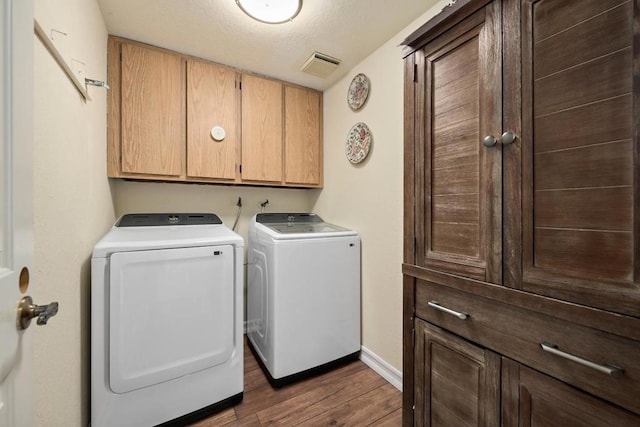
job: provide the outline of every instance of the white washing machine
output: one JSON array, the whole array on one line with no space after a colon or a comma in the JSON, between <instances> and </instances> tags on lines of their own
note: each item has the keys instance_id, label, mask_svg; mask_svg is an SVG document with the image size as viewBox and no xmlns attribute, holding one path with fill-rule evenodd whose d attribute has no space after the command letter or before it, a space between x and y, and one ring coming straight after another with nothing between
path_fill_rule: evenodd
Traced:
<instances>
[{"instance_id":1,"label":"white washing machine","mask_svg":"<svg viewBox=\"0 0 640 427\"><path fill-rule=\"evenodd\" d=\"M243 351L242 328L243 304L243 239L229 229L213 214L133 214L123 216L95 246L92 259L91 330L91 427L152 426L167 422L180 425L243 400Z\"/></svg>"},{"instance_id":2,"label":"white washing machine","mask_svg":"<svg viewBox=\"0 0 640 427\"><path fill-rule=\"evenodd\" d=\"M324 222L319 216L311 213L263 213L255 216L250 223L248 240L247 301L247 333L251 347L272 384L276 387L358 357L360 349L360 239L356 232Z\"/></svg>"}]
</instances>

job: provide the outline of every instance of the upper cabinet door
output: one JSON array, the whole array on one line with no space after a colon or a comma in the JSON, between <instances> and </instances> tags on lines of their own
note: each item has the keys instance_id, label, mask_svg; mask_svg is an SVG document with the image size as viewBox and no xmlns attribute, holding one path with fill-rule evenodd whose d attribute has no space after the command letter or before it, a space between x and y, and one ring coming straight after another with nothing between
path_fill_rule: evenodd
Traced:
<instances>
[{"instance_id":1,"label":"upper cabinet door","mask_svg":"<svg viewBox=\"0 0 640 427\"><path fill-rule=\"evenodd\" d=\"M319 92L289 86L285 86L285 184L322 185L322 156L321 131L320 127L321 119L321 96Z\"/></svg>"},{"instance_id":2,"label":"upper cabinet door","mask_svg":"<svg viewBox=\"0 0 640 427\"><path fill-rule=\"evenodd\" d=\"M421 266L450 272L495 283L501 283L501 268L502 151L500 140L502 125L502 106L500 3L495 2L483 8L425 46L415 57L418 67L416 105L425 107L416 110L416 123L424 123L424 127L417 129L415 190L416 194L416 263ZM486 147L482 142L487 136L496 138L494 145Z\"/></svg>"},{"instance_id":3,"label":"upper cabinet door","mask_svg":"<svg viewBox=\"0 0 640 427\"><path fill-rule=\"evenodd\" d=\"M283 86L281 82L250 75L242 75L242 179L266 182L281 182L283 177Z\"/></svg>"},{"instance_id":4,"label":"upper cabinet door","mask_svg":"<svg viewBox=\"0 0 640 427\"><path fill-rule=\"evenodd\" d=\"M236 70L212 63L190 60L187 63L187 176L201 178L213 178L233 180L237 178L237 166L239 162L239 124L237 119L239 115L240 101L239 91L236 87ZM211 132L214 127L222 128L225 134L223 139L214 139Z\"/></svg>"},{"instance_id":5,"label":"upper cabinet door","mask_svg":"<svg viewBox=\"0 0 640 427\"><path fill-rule=\"evenodd\" d=\"M121 167L123 173L174 176L182 175L185 137L184 124L183 62L180 56L165 53L155 49L133 44L122 44L121 49Z\"/></svg>"},{"instance_id":6,"label":"upper cabinet door","mask_svg":"<svg viewBox=\"0 0 640 427\"><path fill-rule=\"evenodd\" d=\"M640 237L638 150L638 87L636 82L634 101L633 20L639 15L631 0L603 0L524 0L522 6L522 62L523 244L523 289L545 295L640 317Z\"/></svg>"}]
</instances>

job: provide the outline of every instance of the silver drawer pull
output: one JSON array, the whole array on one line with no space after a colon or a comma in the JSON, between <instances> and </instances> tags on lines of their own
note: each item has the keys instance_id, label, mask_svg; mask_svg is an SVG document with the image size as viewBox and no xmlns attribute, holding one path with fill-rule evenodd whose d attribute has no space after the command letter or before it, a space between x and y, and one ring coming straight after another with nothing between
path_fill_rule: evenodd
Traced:
<instances>
[{"instance_id":1,"label":"silver drawer pull","mask_svg":"<svg viewBox=\"0 0 640 427\"><path fill-rule=\"evenodd\" d=\"M435 309L454 316L462 320L466 320L469 316L469 314L468 313L455 311L442 306L436 301L430 301L427 305Z\"/></svg>"},{"instance_id":2,"label":"silver drawer pull","mask_svg":"<svg viewBox=\"0 0 640 427\"><path fill-rule=\"evenodd\" d=\"M540 345L543 351L547 352L572 361L582 365L596 370L614 377L622 377L624 374L624 369L622 368L606 364L602 364L591 361L560 350L559 350L557 345L546 342L540 343Z\"/></svg>"}]
</instances>

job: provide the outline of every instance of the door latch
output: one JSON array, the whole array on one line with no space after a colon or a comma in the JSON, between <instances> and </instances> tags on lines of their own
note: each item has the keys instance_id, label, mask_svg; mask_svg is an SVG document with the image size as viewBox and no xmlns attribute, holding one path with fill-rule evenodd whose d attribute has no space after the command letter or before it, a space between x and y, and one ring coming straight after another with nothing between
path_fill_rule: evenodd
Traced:
<instances>
[{"instance_id":1,"label":"door latch","mask_svg":"<svg viewBox=\"0 0 640 427\"><path fill-rule=\"evenodd\" d=\"M37 317L37 325L46 325L49 319L58 313L58 302L53 302L46 305L34 305L31 296L25 296L20 301L17 312L17 327L20 331L28 328L32 319Z\"/></svg>"}]
</instances>

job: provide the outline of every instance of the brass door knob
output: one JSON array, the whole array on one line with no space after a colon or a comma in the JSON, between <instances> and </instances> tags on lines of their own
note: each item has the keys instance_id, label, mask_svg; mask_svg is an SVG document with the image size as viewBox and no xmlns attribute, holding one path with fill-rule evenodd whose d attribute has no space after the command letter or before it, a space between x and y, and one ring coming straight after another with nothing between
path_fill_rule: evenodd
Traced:
<instances>
[{"instance_id":1,"label":"brass door knob","mask_svg":"<svg viewBox=\"0 0 640 427\"><path fill-rule=\"evenodd\" d=\"M49 304L40 306L33 304L33 299L29 296L25 296L21 300L18 306L17 315L17 326L20 331L28 328L32 319L37 317L37 325L46 325L49 319L57 314L58 310L58 302L53 302Z\"/></svg>"}]
</instances>

